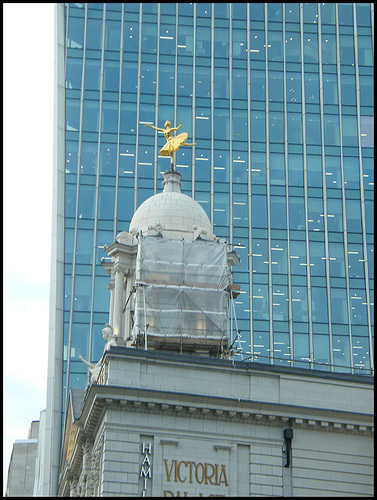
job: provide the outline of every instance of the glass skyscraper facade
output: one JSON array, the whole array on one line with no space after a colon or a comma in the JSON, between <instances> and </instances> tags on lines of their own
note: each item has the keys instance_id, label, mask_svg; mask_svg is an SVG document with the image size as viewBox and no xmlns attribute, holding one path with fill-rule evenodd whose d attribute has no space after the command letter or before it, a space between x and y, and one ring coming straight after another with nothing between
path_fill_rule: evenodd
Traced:
<instances>
[{"instance_id":1,"label":"glass skyscraper facade","mask_svg":"<svg viewBox=\"0 0 377 500\"><path fill-rule=\"evenodd\" d=\"M108 319L109 302L108 277L100 263L104 244L110 244L118 232L127 229L135 209L147 198L161 190L161 172L168 168L167 160L157 155L165 139L143 126L147 123L163 124L166 119L182 126L197 147L180 149L175 166L183 175L182 191L197 200L207 212L218 238L227 238L242 259L234 274L234 282L241 284L241 293L236 302L236 316L245 355L253 355L252 361L368 374L372 357L373 293L373 61L371 4L187 4L110 4L93 4L65 4L65 103L64 372L70 372L70 387L85 387L87 368L77 359L79 354L97 361L103 350L101 330Z\"/></svg>"},{"instance_id":2,"label":"glass skyscraper facade","mask_svg":"<svg viewBox=\"0 0 377 500\"><path fill-rule=\"evenodd\" d=\"M169 161L157 154L166 140L143 124L151 123L162 127L166 119L182 127L196 147L181 148L176 155L176 168L182 175L182 192L198 201L209 215L215 234L231 243L242 260L234 269L233 281L242 285L235 307L245 361L369 375L373 369L374 267L373 248L373 138L374 104L373 63L374 17L373 4L331 3L284 4L276 3L143 3L74 3L57 5L57 99L61 110L57 121L56 186L57 246L63 248L56 267L56 293L53 331L55 387L64 414L70 388L86 388L87 369L78 356L97 362L104 348L101 331L108 318L109 304L108 277L101 264L104 245L111 243L118 232L127 230L134 211L145 199L162 190L162 172L169 168Z\"/></svg>"}]
</instances>

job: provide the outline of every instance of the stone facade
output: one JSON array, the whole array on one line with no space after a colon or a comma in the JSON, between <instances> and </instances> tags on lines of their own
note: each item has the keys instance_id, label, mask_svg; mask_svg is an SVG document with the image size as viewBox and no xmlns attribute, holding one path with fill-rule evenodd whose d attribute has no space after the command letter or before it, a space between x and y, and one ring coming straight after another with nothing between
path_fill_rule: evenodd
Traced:
<instances>
[{"instance_id":1,"label":"stone facade","mask_svg":"<svg viewBox=\"0 0 377 500\"><path fill-rule=\"evenodd\" d=\"M357 376L344 375L194 356L112 346L105 354L100 381L79 394L72 390L65 429L59 496L303 496L334 495L373 496L373 379Z\"/></svg>"},{"instance_id":2,"label":"stone facade","mask_svg":"<svg viewBox=\"0 0 377 500\"><path fill-rule=\"evenodd\" d=\"M16 497L28 497L33 496L36 463L38 444L38 439L39 421L33 421L30 426L28 438L24 440L17 440L13 446L8 472L7 486L5 496Z\"/></svg>"}]
</instances>

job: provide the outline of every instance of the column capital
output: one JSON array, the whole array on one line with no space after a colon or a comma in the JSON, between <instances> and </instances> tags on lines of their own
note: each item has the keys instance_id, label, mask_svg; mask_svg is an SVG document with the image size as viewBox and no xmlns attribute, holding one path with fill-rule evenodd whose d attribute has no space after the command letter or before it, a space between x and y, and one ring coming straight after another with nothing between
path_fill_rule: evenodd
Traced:
<instances>
[{"instance_id":1,"label":"column capital","mask_svg":"<svg viewBox=\"0 0 377 500\"><path fill-rule=\"evenodd\" d=\"M119 273L123 272L123 274L127 274L128 273L128 269L125 268L124 265L119 262L115 262L114 267L113 267L115 272L119 272Z\"/></svg>"}]
</instances>

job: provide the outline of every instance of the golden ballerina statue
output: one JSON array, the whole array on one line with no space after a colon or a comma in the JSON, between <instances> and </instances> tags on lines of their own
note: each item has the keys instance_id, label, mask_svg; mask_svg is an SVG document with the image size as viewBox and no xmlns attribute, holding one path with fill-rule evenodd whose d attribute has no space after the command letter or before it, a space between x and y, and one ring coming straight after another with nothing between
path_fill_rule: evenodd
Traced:
<instances>
[{"instance_id":1,"label":"golden ballerina statue","mask_svg":"<svg viewBox=\"0 0 377 500\"><path fill-rule=\"evenodd\" d=\"M182 125L182 121L178 127L171 127L171 123L168 119L164 124L165 128L164 129L148 124L143 124L160 132L164 133L167 142L160 151L160 156L171 156L171 164L170 169L174 172L174 153L183 145L188 146L192 146L197 144L195 143L185 143L189 135L185 132L181 133L176 136L172 136L172 132L179 130Z\"/></svg>"}]
</instances>

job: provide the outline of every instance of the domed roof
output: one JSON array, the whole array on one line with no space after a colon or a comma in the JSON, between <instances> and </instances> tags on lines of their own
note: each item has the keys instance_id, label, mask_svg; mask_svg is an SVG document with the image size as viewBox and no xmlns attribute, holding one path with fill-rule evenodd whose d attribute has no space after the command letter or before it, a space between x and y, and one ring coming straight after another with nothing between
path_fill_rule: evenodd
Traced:
<instances>
[{"instance_id":1,"label":"domed roof","mask_svg":"<svg viewBox=\"0 0 377 500\"><path fill-rule=\"evenodd\" d=\"M194 240L199 236L204 239L215 240L210 221L206 213L199 203L190 197L180 192L181 180L181 174L174 171L168 171L163 174L164 179L162 184L164 188L163 192L150 197L142 203L135 213L130 223L129 231L132 235L141 231L143 235L156 235L160 233L166 238L179 239L184 238L190 240Z\"/></svg>"}]
</instances>

